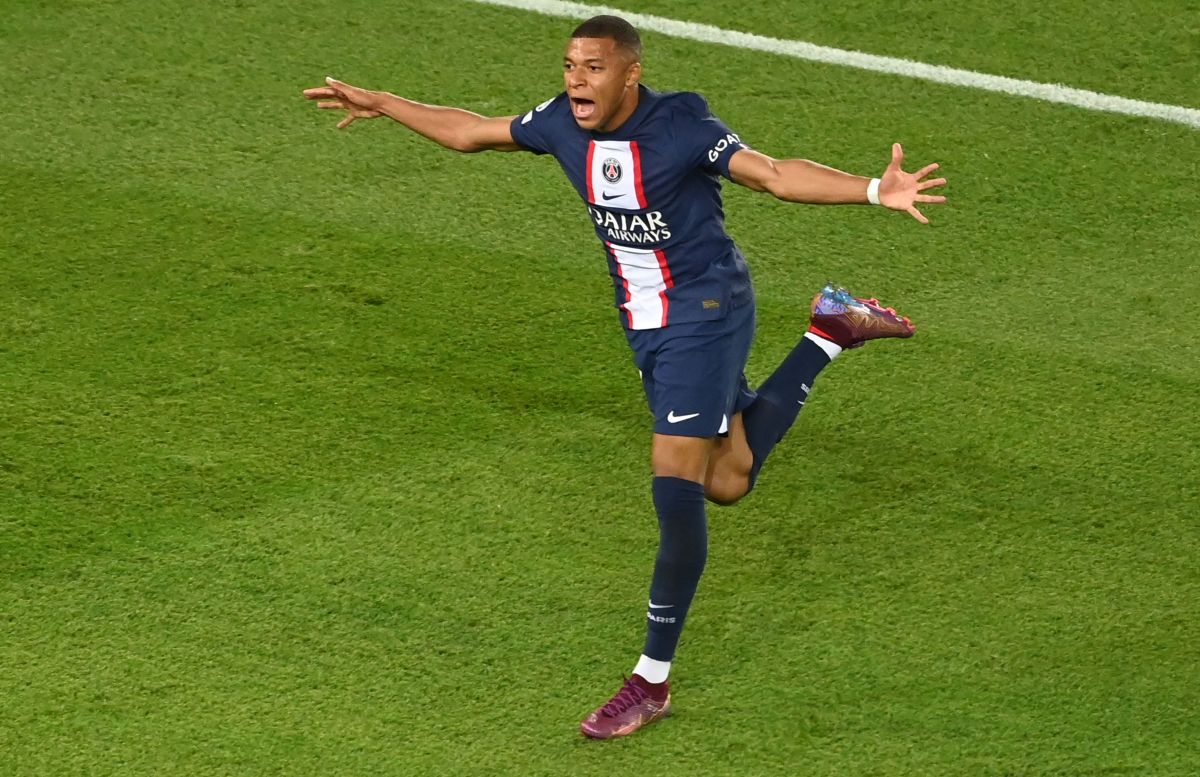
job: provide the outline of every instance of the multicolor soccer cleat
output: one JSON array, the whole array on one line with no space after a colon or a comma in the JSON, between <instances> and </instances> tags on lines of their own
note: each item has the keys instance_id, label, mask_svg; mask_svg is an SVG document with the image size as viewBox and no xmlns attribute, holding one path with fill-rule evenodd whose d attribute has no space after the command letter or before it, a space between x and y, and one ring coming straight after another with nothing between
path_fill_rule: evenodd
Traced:
<instances>
[{"instance_id":1,"label":"multicolor soccer cleat","mask_svg":"<svg viewBox=\"0 0 1200 777\"><path fill-rule=\"evenodd\" d=\"M855 298L846 289L828 284L812 299L810 331L845 348L857 347L869 340L894 337L907 338L914 334L915 328L907 317L900 317L893 308L882 308L876 298Z\"/></svg>"},{"instance_id":2,"label":"multicolor soccer cleat","mask_svg":"<svg viewBox=\"0 0 1200 777\"><path fill-rule=\"evenodd\" d=\"M657 687L649 684L638 675L626 678L621 690L605 704L590 714L580 725L581 733L591 738L604 739L628 735L642 727L670 714L671 707L669 692L666 682L661 685L661 698L657 698Z\"/></svg>"}]
</instances>

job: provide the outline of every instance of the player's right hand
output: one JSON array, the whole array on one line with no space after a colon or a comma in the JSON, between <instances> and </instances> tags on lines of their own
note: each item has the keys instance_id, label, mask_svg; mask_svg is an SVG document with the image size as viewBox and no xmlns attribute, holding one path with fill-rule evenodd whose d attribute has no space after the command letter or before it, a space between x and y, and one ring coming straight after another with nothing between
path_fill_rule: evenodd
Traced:
<instances>
[{"instance_id":1,"label":"player's right hand","mask_svg":"<svg viewBox=\"0 0 1200 777\"><path fill-rule=\"evenodd\" d=\"M350 125L354 120L362 118L375 118L384 114L378 109L381 94L349 85L327 76L326 81L327 86L307 89L302 92L308 100L319 100L317 107L323 109L341 109L347 111L347 116L336 125L339 130Z\"/></svg>"}]
</instances>

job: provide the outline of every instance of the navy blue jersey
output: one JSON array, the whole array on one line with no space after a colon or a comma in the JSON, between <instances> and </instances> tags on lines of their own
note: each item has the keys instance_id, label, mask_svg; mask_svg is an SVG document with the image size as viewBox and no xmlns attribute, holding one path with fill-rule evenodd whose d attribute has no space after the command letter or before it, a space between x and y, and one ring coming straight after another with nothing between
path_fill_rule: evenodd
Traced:
<instances>
[{"instance_id":1,"label":"navy blue jersey","mask_svg":"<svg viewBox=\"0 0 1200 777\"><path fill-rule=\"evenodd\" d=\"M516 143L537 154L553 154L586 204L606 254L624 324L630 329L654 329L672 324L716 319L753 298L748 269L740 252L725 230L719 176L729 177L729 159L745 146L736 134L710 113L705 99L696 93L658 93L641 85L636 111L613 133L592 132L577 126L565 91L512 122L511 133Z\"/></svg>"}]
</instances>

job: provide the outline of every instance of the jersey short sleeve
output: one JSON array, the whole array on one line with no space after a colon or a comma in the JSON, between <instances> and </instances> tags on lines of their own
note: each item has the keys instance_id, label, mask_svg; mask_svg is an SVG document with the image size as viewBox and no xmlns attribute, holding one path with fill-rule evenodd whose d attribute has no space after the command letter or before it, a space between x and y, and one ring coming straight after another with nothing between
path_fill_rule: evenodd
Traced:
<instances>
[{"instance_id":1,"label":"jersey short sleeve","mask_svg":"<svg viewBox=\"0 0 1200 777\"><path fill-rule=\"evenodd\" d=\"M707 102L702 96L692 93L683 94L676 112L675 121L676 135L681 147L690 157L691 163L711 173L730 178L729 161L737 151L749 147L726 125L710 112Z\"/></svg>"},{"instance_id":2,"label":"jersey short sleeve","mask_svg":"<svg viewBox=\"0 0 1200 777\"><path fill-rule=\"evenodd\" d=\"M536 154L554 153L558 133L556 129L562 118L561 113L566 107L567 100L565 92L546 101L524 114L515 118L510 125L510 132L515 142L522 147Z\"/></svg>"}]
</instances>

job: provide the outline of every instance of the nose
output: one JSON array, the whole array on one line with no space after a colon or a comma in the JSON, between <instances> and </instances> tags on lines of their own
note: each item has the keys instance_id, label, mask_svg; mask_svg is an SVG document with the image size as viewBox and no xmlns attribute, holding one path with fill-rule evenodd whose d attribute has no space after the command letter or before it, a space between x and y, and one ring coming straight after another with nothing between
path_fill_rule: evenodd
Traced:
<instances>
[{"instance_id":1,"label":"nose","mask_svg":"<svg viewBox=\"0 0 1200 777\"><path fill-rule=\"evenodd\" d=\"M586 85L586 79L580 69L566 72L566 80L568 88L581 87Z\"/></svg>"}]
</instances>

